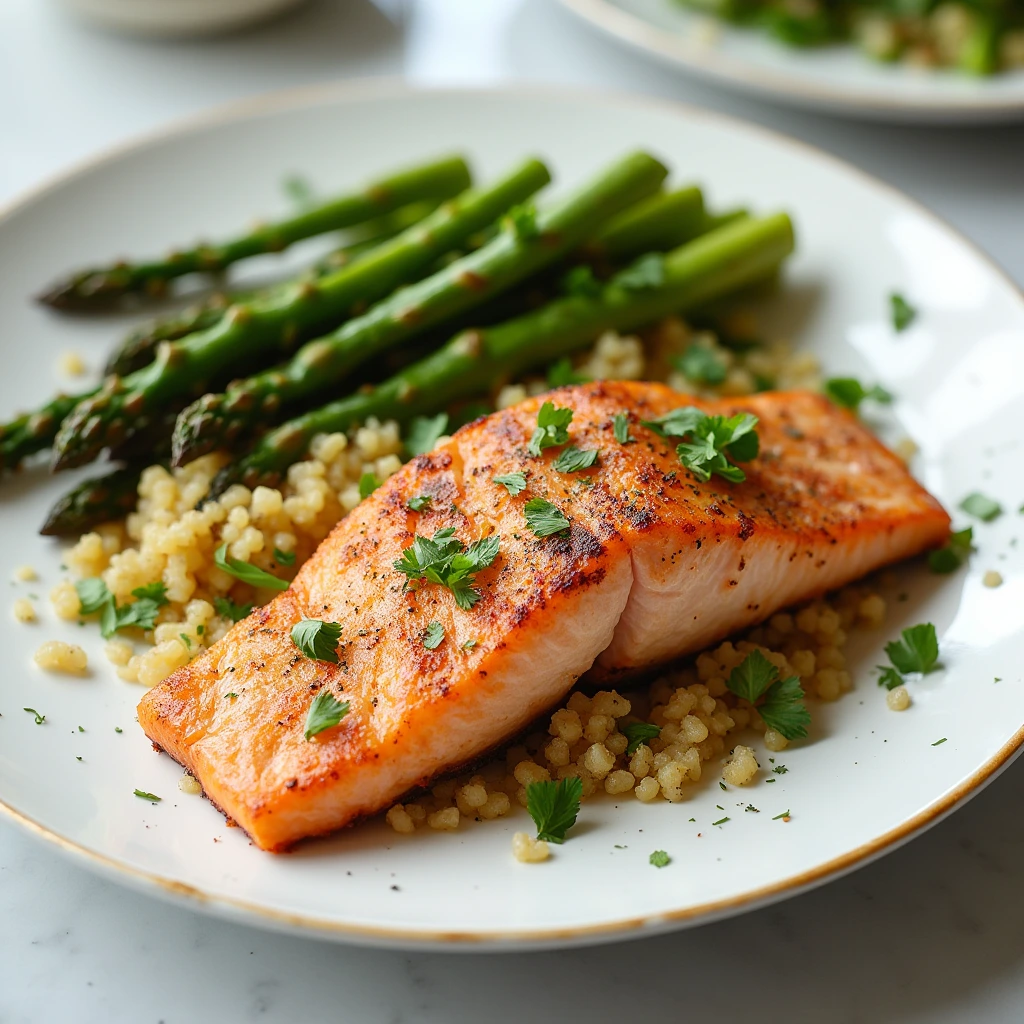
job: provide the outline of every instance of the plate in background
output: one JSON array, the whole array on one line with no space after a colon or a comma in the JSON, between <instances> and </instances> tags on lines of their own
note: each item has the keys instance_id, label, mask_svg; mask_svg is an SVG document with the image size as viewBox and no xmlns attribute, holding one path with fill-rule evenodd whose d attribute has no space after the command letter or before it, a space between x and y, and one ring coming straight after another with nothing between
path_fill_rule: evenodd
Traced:
<instances>
[{"instance_id":1,"label":"plate in background","mask_svg":"<svg viewBox=\"0 0 1024 1024\"><path fill-rule=\"evenodd\" d=\"M778 101L831 113L910 122L976 123L1024 119L1024 68L981 79L948 70L931 70L874 61L852 44L806 49L788 46L757 29L738 27L684 7L675 0L561 0L567 8L612 37L677 68L764 99L766 94Z\"/></svg>"},{"instance_id":2,"label":"plate in background","mask_svg":"<svg viewBox=\"0 0 1024 1024\"><path fill-rule=\"evenodd\" d=\"M810 148L735 121L677 106L549 90L415 92L391 87L349 85L267 99L155 136L72 173L14 205L0 221L0 354L0 409L4 414L46 397L60 382L48 371L66 349L76 349L95 367L122 325L111 319L58 318L28 298L58 272L114 253L159 251L171 242L217 235L281 206L280 181L298 170L322 188L342 188L378 171L451 149L464 149L484 179L532 151L549 159L562 189L629 148L647 147L674 166L676 181L700 181L713 205L790 210L799 241L782 290L765 311L766 334L788 333L834 373L853 372L896 393L893 429L922 446L916 470L949 507L979 487L1003 502L1008 514L976 529L978 551L967 570L946 578L907 568L885 630L862 635L852 651L857 688L836 704L816 706L814 735L786 752L787 774L723 795L712 769L684 804L588 801L572 839L544 865L518 865L510 854L510 834L529 825L526 813L449 832L399 836L378 820L278 857L257 851L204 800L178 792L179 767L153 750L133 718L140 688L117 680L94 629L57 621L44 596L61 577L61 546L34 533L48 507L74 476L52 479L34 470L0 483L0 577L24 562L37 567L41 581L4 587L8 599L37 592L41 622L27 627L0 615L0 804L13 819L125 883L247 922L366 944L463 949L559 946L642 935L707 921L799 892L893 848L967 799L1015 755L1024 739L1024 547L1014 547L1024 489L1019 469L1024 430L1024 298L992 264L934 216L884 185ZM945 670L913 686L914 706L902 715L889 712L872 673L883 644L907 625L926 619L938 625ZM85 645L93 668L85 680L43 674L30 661L37 644L55 636ZM887 294L901 290L920 311L914 326L896 337L888 321ZM761 814L733 813L728 824L711 828L725 800L755 802ZM674 863L659 872L646 861L655 848L670 851ZM994 567L1006 578L1001 589L985 589L980 577ZM135 787L165 797L156 807L131 795ZM47 715L39 727L24 706Z\"/></svg>"}]
</instances>

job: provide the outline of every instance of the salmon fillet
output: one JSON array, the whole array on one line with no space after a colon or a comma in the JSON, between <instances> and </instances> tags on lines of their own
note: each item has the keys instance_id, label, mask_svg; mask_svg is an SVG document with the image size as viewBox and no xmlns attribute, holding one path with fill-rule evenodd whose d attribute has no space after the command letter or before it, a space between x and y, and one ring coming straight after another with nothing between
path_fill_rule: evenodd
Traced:
<instances>
[{"instance_id":1,"label":"salmon fillet","mask_svg":"<svg viewBox=\"0 0 1024 1024\"><path fill-rule=\"evenodd\" d=\"M547 397L574 410L569 443L601 450L597 466L576 474L554 471L558 447L533 458L527 450L542 397L469 424L428 454L417 457L342 520L283 593L239 623L209 650L147 693L137 708L145 733L198 778L208 796L265 850L281 850L305 836L326 833L385 808L410 789L478 758L560 701L582 675L613 683L667 660L699 649L777 611L944 542L950 519L899 460L849 414L811 393L768 393L735 400L693 401L659 384L608 382L556 390ZM743 410L759 416L760 456L745 465L746 482L696 481L674 454L677 439L664 439L639 423L688 404L728 416ZM501 549L492 566L476 575L482 599L469 611L458 608L450 589L427 582L412 590L393 565L417 533L425 536L451 526L464 544L497 532ZM342 624L339 665L304 658L289 637L292 626L306 616ZM341 723L306 741L303 729L311 701L324 686L351 706ZM537 538L525 524L523 505L538 495L558 505L572 523L568 534ZM514 497L491 478L518 470L528 472L528 489ZM613 437L613 417L628 410L634 442L620 445ZM435 620L445 637L434 651L423 646L424 631ZM406 502L424 493L432 498L426 510L411 512Z\"/></svg>"}]
</instances>

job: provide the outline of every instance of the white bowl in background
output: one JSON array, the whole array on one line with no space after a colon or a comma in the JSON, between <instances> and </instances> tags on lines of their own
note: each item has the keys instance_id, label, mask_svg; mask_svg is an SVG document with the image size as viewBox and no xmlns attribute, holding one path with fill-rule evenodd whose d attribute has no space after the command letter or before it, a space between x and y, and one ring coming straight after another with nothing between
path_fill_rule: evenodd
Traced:
<instances>
[{"instance_id":1,"label":"white bowl in background","mask_svg":"<svg viewBox=\"0 0 1024 1024\"><path fill-rule=\"evenodd\" d=\"M176 36L205 35L233 30L264 20L301 4L306 0L59 0L62 5L76 14L87 17L109 28L147 35Z\"/></svg>"}]
</instances>

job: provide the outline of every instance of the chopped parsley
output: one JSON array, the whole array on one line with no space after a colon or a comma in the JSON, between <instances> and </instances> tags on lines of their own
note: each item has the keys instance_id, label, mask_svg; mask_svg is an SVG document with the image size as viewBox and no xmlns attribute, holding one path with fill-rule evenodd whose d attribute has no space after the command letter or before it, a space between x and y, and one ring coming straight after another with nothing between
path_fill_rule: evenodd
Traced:
<instances>
[{"instance_id":1,"label":"chopped parsley","mask_svg":"<svg viewBox=\"0 0 1024 1024\"><path fill-rule=\"evenodd\" d=\"M285 552L274 546L273 551L273 556L276 562L281 565L287 567L294 565L296 558L296 552Z\"/></svg>"},{"instance_id":2,"label":"chopped parsley","mask_svg":"<svg viewBox=\"0 0 1024 1024\"><path fill-rule=\"evenodd\" d=\"M568 531L570 523L557 506L543 498L535 497L526 502L524 509L527 524L534 534L539 537L545 537Z\"/></svg>"},{"instance_id":3,"label":"chopped parsley","mask_svg":"<svg viewBox=\"0 0 1024 1024\"><path fill-rule=\"evenodd\" d=\"M120 606L101 578L91 578L78 581L75 586L80 600L80 613L84 615L100 612L100 631L104 638L110 638L118 630L133 626L149 631L155 627L155 620L160 608L168 603L165 584L158 582L137 588L131 592L137 600Z\"/></svg>"},{"instance_id":4,"label":"chopped parsley","mask_svg":"<svg viewBox=\"0 0 1024 1024\"><path fill-rule=\"evenodd\" d=\"M136 788L132 791L134 796L147 800L154 804L160 802L162 798L152 793L140 790Z\"/></svg>"},{"instance_id":5,"label":"chopped parsley","mask_svg":"<svg viewBox=\"0 0 1024 1024\"><path fill-rule=\"evenodd\" d=\"M890 404L893 400L893 395L879 385L875 385L867 389L857 378L849 377L835 377L827 380L824 385L825 393L836 405L856 411L864 400L871 400L881 404Z\"/></svg>"},{"instance_id":6,"label":"chopped parsley","mask_svg":"<svg viewBox=\"0 0 1024 1024\"><path fill-rule=\"evenodd\" d=\"M525 203L516 206L509 210L507 217L508 222L516 238L520 241L527 241L539 237L540 231L537 221L537 212L535 206L531 203Z\"/></svg>"},{"instance_id":7,"label":"chopped parsley","mask_svg":"<svg viewBox=\"0 0 1024 1024\"><path fill-rule=\"evenodd\" d=\"M763 701L756 708L767 727L773 729L789 740L806 737L811 718L803 702L804 692L796 676L778 680L779 671L756 647L730 674L726 684L729 690L738 696L753 703L763 696Z\"/></svg>"},{"instance_id":8,"label":"chopped parsley","mask_svg":"<svg viewBox=\"0 0 1024 1024\"><path fill-rule=\"evenodd\" d=\"M183 633L179 633L179 638L187 650L191 650L192 644L192 640L187 634L182 632Z\"/></svg>"},{"instance_id":9,"label":"chopped parsley","mask_svg":"<svg viewBox=\"0 0 1024 1024\"><path fill-rule=\"evenodd\" d=\"M885 649L893 666L901 673L917 672L926 674L937 668L939 649L935 627L930 623L924 623L902 630L901 639L887 644Z\"/></svg>"},{"instance_id":10,"label":"chopped parsley","mask_svg":"<svg viewBox=\"0 0 1024 1024\"><path fill-rule=\"evenodd\" d=\"M892 665L888 666L877 666L880 673L877 685L882 686L891 691L899 686L903 685L905 681L903 677Z\"/></svg>"},{"instance_id":11,"label":"chopped parsley","mask_svg":"<svg viewBox=\"0 0 1024 1024\"><path fill-rule=\"evenodd\" d=\"M991 522L1003 513L1002 507L998 502L979 492L973 492L963 499L960 505L961 509L976 518L985 522Z\"/></svg>"},{"instance_id":12,"label":"chopped parsley","mask_svg":"<svg viewBox=\"0 0 1024 1024\"><path fill-rule=\"evenodd\" d=\"M753 805L748 803L744 809L746 813L747 812L756 813L760 813L760 810Z\"/></svg>"},{"instance_id":13,"label":"chopped parsley","mask_svg":"<svg viewBox=\"0 0 1024 1024\"><path fill-rule=\"evenodd\" d=\"M554 461L553 467L557 472L566 473L578 472L591 467L596 463L600 451L596 449L580 449L574 445L562 450Z\"/></svg>"},{"instance_id":14,"label":"chopped parsley","mask_svg":"<svg viewBox=\"0 0 1024 1024\"><path fill-rule=\"evenodd\" d=\"M647 743L647 741L658 737L661 731L660 727L651 723L643 722L631 722L619 726L620 730L627 738L628 742L626 753L631 755L636 752L640 745Z\"/></svg>"},{"instance_id":15,"label":"chopped parsley","mask_svg":"<svg viewBox=\"0 0 1024 1024\"><path fill-rule=\"evenodd\" d=\"M216 567L242 582L258 588L263 588L281 591L286 590L290 584L285 581L251 564L232 557L227 554L228 543L224 543L215 551L214 560Z\"/></svg>"},{"instance_id":16,"label":"chopped parsley","mask_svg":"<svg viewBox=\"0 0 1024 1024\"><path fill-rule=\"evenodd\" d=\"M547 385L552 388L586 383L590 379L586 376L578 373L574 370L569 357L562 357L548 368L546 375Z\"/></svg>"},{"instance_id":17,"label":"chopped parsley","mask_svg":"<svg viewBox=\"0 0 1024 1024\"><path fill-rule=\"evenodd\" d=\"M442 412L432 417L417 416L411 421L405 439L405 446L410 455L418 455L432 450L440 437L446 433L448 426L449 418L447 413Z\"/></svg>"},{"instance_id":18,"label":"chopped parsley","mask_svg":"<svg viewBox=\"0 0 1024 1024\"><path fill-rule=\"evenodd\" d=\"M461 646L464 651L468 651L471 650L477 646L478 642L476 639L467 639Z\"/></svg>"},{"instance_id":19,"label":"chopped parsley","mask_svg":"<svg viewBox=\"0 0 1024 1024\"><path fill-rule=\"evenodd\" d=\"M931 551L928 556L928 564L932 572L940 574L947 574L955 571L968 560L972 550L973 528L969 526L965 529L951 533L945 545L939 549Z\"/></svg>"},{"instance_id":20,"label":"chopped parsley","mask_svg":"<svg viewBox=\"0 0 1024 1024\"><path fill-rule=\"evenodd\" d=\"M788 820L790 817L790 811L788 810L773 817L772 820Z\"/></svg>"},{"instance_id":21,"label":"chopped parsley","mask_svg":"<svg viewBox=\"0 0 1024 1024\"><path fill-rule=\"evenodd\" d=\"M507 491L511 496L515 496L522 492L527 486L526 475L523 471L516 471L511 473L493 477L494 482L505 487Z\"/></svg>"},{"instance_id":22,"label":"chopped parsley","mask_svg":"<svg viewBox=\"0 0 1024 1024\"><path fill-rule=\"evenodd\" d=\"M310 707L305 724L304 737L307 741L322 732L339 724L342 719L349 713L350 705L348 701L340 702L328 690L324 689L317 694Z\"/></svg>"},{"instance_id":23,"label":"chopped parsley","mask_svg":"<svg viewBox=\"0 0 1024 1024\"><path fill-rule=\"evenodd\" d=\"M890 293L889 299L892 323L895 330L901 332L908 328L917 316L917 311L900 293Z\"/></svg>"},{"instance_id":24,"label":"chopped parsley","mask_svg":"<svg viewBox=\"0 0 1024 1024\"><path fill-rule=\"evenodd\" d=\"M339 623L327 622L317 619L304 618L291 628L291 638L296 647L309 659L334 664L340 663L337 648L342 628Z\"/></svg>"},{"instance_id":25,"label":"chopped parsley","mask_svg":"<svg viewBox=\"0 0 1024 1024\"><path fill-rule=\"evenodd\" d=\"M616 441L621 444L627 444L635 440L630 436L629 425L629 418L627 413L623 412L615 415L613 422L613 432Z\"/></svg>"},{"instance_id":26,"label":"chopped parsley","mask_svg":"<svg viewBox=\"0 0 1024 1024\"><path fill-rule=\"evenodd\" d=\"M429 650L434 650L440 645L444 638L444 629L438 621L431 621L424 632L422 639L422 643L425 648Z\"/></svg>"},{"instance_id":27,"label":"chopped parsley","mask_svg":"<svg viewBox=\"0 0 1024 1024\"><path fill-rule=\"evenodd\" d=\"M495 535L475 541L467 549L454 535L454 528L449 527L437 531L432 538L416 535L412 545L404 550L401 558L394 562L394 568L412 580L423 579L448 588L452 592L459 607L464 610L470 610L482 596L474 586L475 573L490 566L499 552L500 536Z\"/></svg>"},{"instance_id":28,"label":"chopped parsley","mask_svg":"<svg viewBox=\"0 0 1024 1024\"><path fill-rule=\"evenodd\" d=\"M229 692L224 694L224 698L234 700L238 698L238 694L234 692Z\"/></svg>"},{"instance_id":29,"label":"chopped parsley","mask_svg":"<svg viewBox=\"0 0 1024 1024\"><path fill-rule=\"evenodd\" d=\"M123 732L123 730L119 727L115 727L114 731L119 734Z\"/></svg>"},{"instance_id":30,"label":"chopped parsley","mask_svg":"<svg viewBox=\"0 0 1024 1024\"><path fill-rule=\"evenodd\" d=\"M46 716L40 713L35 709L28 707L24 707L22 710L34 716L34 723L37 725L42 725L46 720Z\"/></svg>"},{"instance_id":31,"label":"chopped parsley","mask_svg":"<svg viewBox=\"0 0 1024 1024\"><path fill-rule=\"evenodd\" d=\"M718 826L723 824L731 820L730 817L726 816L714 822L712 822L712 826Z\"/></svg>"},{"instance_id":32,"label":"chopped parsley","mask_svg":"<svg viewBox=\"0 0 1024 1024\"><path fill-rule=\"evenodd\" d=\"M413 497L407 502L407 506L410 510L418 512L423 510L429 506L432 500L431 496L426 494L422 494Z\"/></svg>"},{"instance_id":33,"label":"chopped parsley","mask_svg":"<svg viewBox=\"0 0 1024 1024\"><path fill-rule=\"evenodd\" d=\"M368 472L361 475L358 485L360 499L364 500L370 496L380 485L380 481L374 473Z\"/></svg>"},{"instance_id":34,"label":"chopped parsley","mask_svg":"<svg viewBox=\"0 0 1024 1024\"><path fill-rule=\"evenodd\" d=\"M527 808L537 827L537 839L559 844L563 843L568 829L575 823L579 812L582 795L582 779L575 777L570 777L557 781L539 781L527 785Z\"/></svg>"},{"instance_id":35,"label":"chopped parsley","mask_svg":"<svg viewBox=\"0 0 1024 1024\"><path fill-rule=\"evenodd\" d=\"M660 287L665 281L664 257L658 253L648 253L637 260L630 266L615 276L611 283L629 291L640 291Z\"/></svg>"},{"instance_id":36,"label":"chopped parsley","mask_svg":"<svg viewBox=\"0 0 1024 1024\"><path fill-rule=\"evenodd\" d=\"M133 589L131 593L136 598L142 600L151 600L161 607L169 603L166 597L167 586L161 581L157 581L152 583Z\"/></svg>"},{"instance_id":37,"label":"chopped parsley","mask_svg":"<svg viewBox=\"0 0 1024 1024\"><path fill-rule=\"evenodd\" d=\"M662 868L668 865L671 861L671 857L663 850L656 850L650 854L649 863L657 868Z\"/></svg>"},{"instance_id":38,"label":"chopped parsley","mask_svg":"<svg viewBox=\"0 0 1024 1024\"><path fill-rule=\"evenodd\" d=\"M682 355L673 359L674 366L690 381L695 383L713 385L722 383L726 379L727 373L726 365L713 350L697 344L691 344Z\"/></svg>"},{"instance_id":39,"label":"chopped parsley","mask_svg":"<svg viewBox=\"0 0 1024 1024\"><path fill-rule=\"evenodd\" d=\"M218 615L229 619L233 622L237 622L246 617L250 614L253 608L253 604L242 605L236 603L229 598L221 597L214 597L214 608Z\"/></svg>"},{"instance_id":40,"label":"chopped parsley","mask_svg":"<svg viewBox=\"0 0 1024 1024\"><path fill-rule=\"evenodd\" d=\"M773 773L781 775L781 774L785 774L788 772L788 768L784 765L777 765L772 769Z\"/></svg>"},{"instance_id":41,"label":"chopped parsley","mask_svg":"<svg viewBox=\"0 0 1024 1024\"><path fill-rule=\"evenodd\" d=\"M675 448L681 463L699 480L706 483L714 473L732 482L741 482L746 479L745 473L734 463L752 460L758 455L759 441L756 429L758 417L743 412L732 417L710 416L695 407L681 407L653 421L642 421L644 425L663 437L680 437L683 441Z\"/></svg>"},{"instance_id":42,"label":"chopped parsley","mask_svg":"<svg viewBox=\"0 0 1024 1024\"><path fill-rule=\"evenodd\" d=\"M571 269L562 280L562 289L565 294L585 298L596 298L602 294L603 286L589 265L582 264Z\"/></svg>"},{"instance_id":43,"label":"chopped parsley","mask_svg":"<svg viewBox=\"0 0 1024 1024\"><path fill-rule=\"evenodd\" d=\"M947 742L947 738L943 737L931 744L934 747L942 744Z\"/></svg>"},{"instance_id":44,"label":"chopped parsley","mask_svg":"<svg viewBox=\"0 0 1024 1024\"><path fill-rule=\"evenodd\" d=\"M568 408L560 408L555 406L549 401L545 401L538 412L537 419L537 426L528 445L529 453L535 456L540 456L543 450L549 447L565 444L568 439L568 427L573 418L573 411Z\"/></svg>"}]
</instances>

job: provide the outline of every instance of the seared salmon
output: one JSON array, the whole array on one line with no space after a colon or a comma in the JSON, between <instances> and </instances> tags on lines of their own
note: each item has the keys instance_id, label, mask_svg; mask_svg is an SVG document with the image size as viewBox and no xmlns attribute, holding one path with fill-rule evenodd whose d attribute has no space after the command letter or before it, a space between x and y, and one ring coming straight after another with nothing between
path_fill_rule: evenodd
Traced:
<instances>
[{"instance_id":1,"label":"seared salmon","mask_svg":"<svg viewBox=\"0 0 1024 1024\"><path fill-rule=\"evenodd\" d=\"M562 700L581 675L614 683L764 619L782 607L822 594L879 568L944 542L950 518L898 459L853 417L814 393L769 393L733 400L692 401L657 383L606 382L557 390L544 397L573 410L568 443L601 452L594 467L570 474L554 470L557 446L533 457L528 451L542 397L474 422L403 468L339 523L283 593L239 623L209 650L147 693L139 705L139 720L150 739L195 774L210 798L265 850L282 850L303 837L326 833L385 808L408 790L474 760ZM745 482L699 481L679 463L675 438L664 438L642 424L690 403L715 414L752 413L759 417L760 455L745 465ZM469 611L459 607L450 588L424 581L413 587L394 565L417 534L428 537L446 527L464 543L498 534L499 555L475 577L480 599ZM341 624L337 664L311 660L298 650L289 631L304 617ZM304 729L311 701L325 687L350 708L339 724L305 740ZM537 496L554 503L570 523L566 532L538 538L526 523L523 504ZM517 471L527 474L527 488L515 496L492 478ZM627 412L632 439L623 444L614 437L614 418ZM431 622L444 628L435 650L423 644ZM431 501L417 513L407 503L422 494Z\"/></svg>"}]
</instances>

